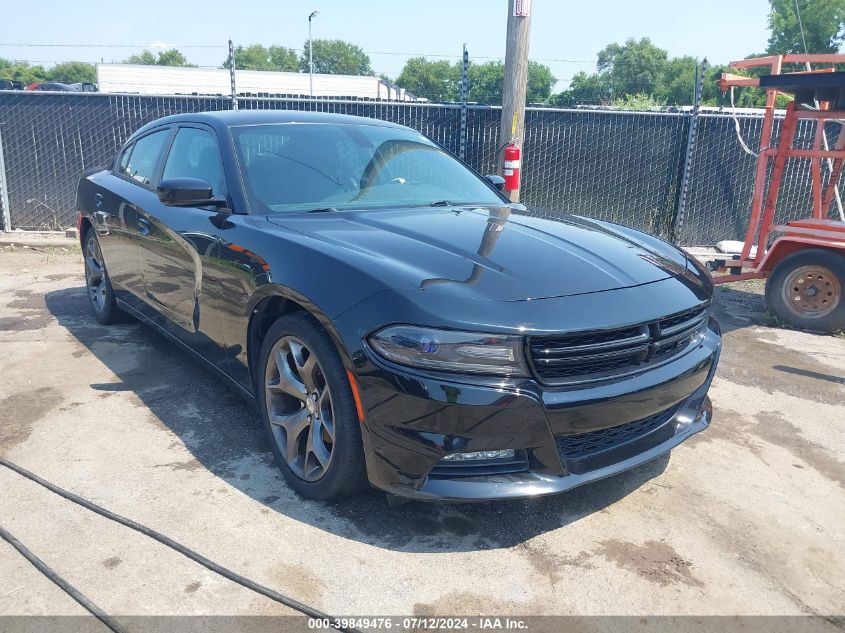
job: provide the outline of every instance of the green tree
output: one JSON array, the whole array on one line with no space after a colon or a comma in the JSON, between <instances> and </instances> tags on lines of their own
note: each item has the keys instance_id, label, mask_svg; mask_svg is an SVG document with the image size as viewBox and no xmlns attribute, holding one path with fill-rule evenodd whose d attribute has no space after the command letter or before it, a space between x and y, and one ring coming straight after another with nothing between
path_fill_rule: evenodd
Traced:
<instances>
[{"instance_id":1,"label":"green tree","mask_svg":"<svg viewBox=\"0 0 845 633\"><path fill-rule=\"evenodd\" d=\"M282 72L299 72L299 62L297 54L294 49L276 45L268 47L269 58L274 70Z\"/></svg>"},{"instance_id":2,"label":"green tree","mask_svg":"<svg viewBox=\"0 0 845 633\"><path fill-rule=\"evenodd\" d=\"M801 23L803 23L803 31L808 53L837 53L845 40L845 0L798 0L801 22L799 23L794 0L770 0L769 24L770 34L767 50L768 54L795 53L803 53L805 49L801 31Z\"/></svg>"},{"instance_id":3,"label":"green tree","mask_svg":"<svg viewBox=\"0 0 845 633\"><path fill-rule=\"evenodd\" d=\"M342 40L315 39L313 43L313 60L315 73L356 75L373 75L369 56L358 46ZM306 41L299 62L299 67L302 72L309 72L309 52L311 43Z\"/></svg>"},{"instance_id":4,"label":"green tree","mask_svg":"<svg viewBox=\"0 0 845 633\"><path fill-rule=\"evenodd\" d=\"M586 73L582 71L576 74L571 80L569 88L552 96L549 100L550 104L562 107L571 107L580 104L608 105L612 100L612 96L609 78L608 74Z\"/></svg>"},{"instance_id":5,"label":"green tree","mask_svg":"<svg viewBox=\"0 0 845 633\"><path fill-rule=\"evenodd\" d=\"M482 64L470 64L468 70L468 101L492 105L501 104L504 79L504 63L500 61L489 61Z\"/></svg>"},{"instance_id":6,"label":"green tree","mask_svg":"<svg viewBox=\"0 0 845 633\"><path fill-rule=\"evenodd\" d=\"M240 46L236 47L234 53L236 69L289 72L299 72L299 61L296 52L292 49L275 45L268 48L260 44L253 44L246 47ZM230 64L228 58L223 64L223 68L229 68Z\"/></svg>"},{"instance_id":7,"label":"green tree","mask_svg":"<svg viewBox=\"0 0 845 633\"><path fill-rule=\"evenodd\" d=\"M151 51L145 50L138 54L134 54L125 59L122 63L141 65L157 65L157 56Z\"/></svg>"},{"instance_id":8,"label":"green tree","mask_svg":"<svg viewBox=\"0 0 845 633\"><path fill-rule=\"evenodd\" d=\"M459 96L460 64L452 64L444 60L432 61L422 57L415 57L407 60L400 75L396 80L396 84L418 97L424 97L434 102L455 101Z\"/></svg>"},{"instance_id":9,"label":"green tree","mask_svg":"<svg viewBox=\"0 0 845 633\"><path fill-rule=\"evenodd\" d=\"M599 72L608 74L614 97L619 97L629 94L645 93L650 94L654 92L663 68L669 56L666 51L654 45L648 37L637 40L630 38L622 45L615 43L609 45L599 52L597 59L597 68Z\"/></svg>"},{"instance_id":10,"label":"green tree","mask_svg":"<svg viewBox=\"0 0 845 633\"><path fill-rule=\"evenodd\" d=\"M504 61L489 61L483 64L470 64L468 71L468 81L469 85L468 100L481 103L495 105L501 104L504 79ZM550 68L537 62L529 62L526 100L530 103L546 102L557 79L553 76ZM459 64L456 68L458 82L459 80Z\"/></svg>"},{"instance_id":11,"label":"green tree","mask_svg":"<svg viewBox=\"0 0 845 633\"><path fill-rule=\"evenodd\" d=\"M548 66L534 61L529 61L528 69L527 92L527 101L530 103L544 103L548 101L552 90L557 80Z\"/></svg>"},{"instance_id":12,"label":"green tree","mask_svg":"<svg viewBox=\"0 0 845 633\"><path fill-rule=\"evenodd\" d=\"M184 54L176 49L168 49L170 50L163 51L158 54L158 59L157 61L158 65L188 67L194 67L194 64L190 64Z\"/></svg>"},{"instance_id":13,"label":"green tree","mask_svg":"<svg viewBox=\"0 0 845 633\"><path fill-rule=\"evenodd\" d=\"M667 59L661 69L654 88L651 93L656 100L671 105L688 105L693 103L696 77L696 70L699 65L698 60L690 56Z\"/></svg>"},{"instance_id":14,"label":"green tree","mask_svg":"<svg viewBox=\"0 0 845 633\"><path fill-rule=\"evenodd\" d=\"M82 62L67 62L57 64L47 71L48 79L50 81L66 83L94 83L96 80L96 70L93 64Z\"/></svg>"},{"instance_id":15,"label":"green tree","mask_svg":"<svg viewBox=\"0 0 845 633\"><path fill-rule=\"evenodd\" d=\"M177 49L169 49L158 53L158 56L153 52L146 49L139 54L134 54L125 59L123 63L131 64L144 65L178 66L189 67L196 66L189 63L184 55Z\"/></svg>"},{"instance_id":16,"label":"green tree","mask_svg":"<svg viewBox=\"0 0 845 633\"><path fill-rule=\"evenodd\" d=\"M253 44L248 46L237 46L234 51L235 66L237 69L250 70L273 70L269 57L269 51L263 45L257 44ZM231 62L228 56L223 65L224 68L230 68Z\"/></svg>"},{"instance_id":17,"label":"green tree","mask_svg":"<svg viewBox=\"0 0 845 633\"><path fill-rule=\"evenodd\" d=\"M25 85L47 81L48 74L44 67L40 65L30 65L29 63L12 61L0 58L0 78L13 80L22 82Z\"/></svg>"},{"instance_id":18,"label":"green tree","mask_svg":"<svg viewBox=\"0 0 845 633\"><path fill-rule=\"evenodd\" d=\"M666 105L666 102L650 94L642 93L628 94L613 100L612 104L616 108L624 110L639 111L647 111L657 109Z\"/></svg>"}]
</instances>

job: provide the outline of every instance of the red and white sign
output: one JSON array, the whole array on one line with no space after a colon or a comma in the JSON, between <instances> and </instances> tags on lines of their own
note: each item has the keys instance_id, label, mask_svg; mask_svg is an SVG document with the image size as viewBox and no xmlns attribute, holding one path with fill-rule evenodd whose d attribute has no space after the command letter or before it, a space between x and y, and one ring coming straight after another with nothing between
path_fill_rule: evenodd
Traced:
<instances>
[{"instance_id":1,"label":"red and white sign","mask_svg":"<svg viewBox=\"0 0 845 633\"><path fill-rule=\"evenodd\" d=\"M518 17L526 17L530 15L531 0L514 0L513 16Z\"/></svg>"}]
</instances>

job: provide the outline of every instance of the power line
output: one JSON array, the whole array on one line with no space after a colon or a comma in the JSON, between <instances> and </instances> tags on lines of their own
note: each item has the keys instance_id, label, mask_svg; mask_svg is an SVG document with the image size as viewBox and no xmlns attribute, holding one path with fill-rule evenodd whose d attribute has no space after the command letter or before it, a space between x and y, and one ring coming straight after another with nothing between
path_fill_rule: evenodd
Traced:
<instances>
[{"instance_id":1,"label":"power line","mask_svg":"<svg viewBox=\"0 0 845 633\"><path fill-rule=\"evenodd\" d=\"M452 54L428 53L411 53L397 52L375 51L363 51L368 54L389 55L416 57L437 57L461 59L462 55ZM535 58L530 61L565 63L595 63L595 59L586 60L572 59ZM503 56L482 56L470 55L471 59L500 60Z\"/></svg>"},{"instance_id":2,"label":"power line","mask_svg":"<svg viewBox=\"0 0 845 633\"><path fill-rule=\"evenodd\" d=\"M226 48L226 45L195 45L161 44L65 44L27 43L0 43L0 47L4 46L11 47L78 48L130 48L134 49L169 48L196 48L217 49ZM462 59L460 54L427 53L417 52L373 51L362 51L369 55L384 55L410 57L432 57ZM558 63L595 63L595 59L540 58L535 58L530 61ZM478 56L472 55L471 59L490 60L500 60L503 56ZM303 48L290 48L296 52L303 52Z\"/></svg>"},{"instance_id":3,"label":"power line","mask_svg":"<svg viewBox=\"0 0 845 633\"><path fill-rule=\"evenodd\" d=\"M227 48L227 45L184 45L153 43L140 45L128 44L53 44L31 43L0 43L0 46L17 47L43 47L66 48L163 48Z\"/></svg>"}]
</instances>

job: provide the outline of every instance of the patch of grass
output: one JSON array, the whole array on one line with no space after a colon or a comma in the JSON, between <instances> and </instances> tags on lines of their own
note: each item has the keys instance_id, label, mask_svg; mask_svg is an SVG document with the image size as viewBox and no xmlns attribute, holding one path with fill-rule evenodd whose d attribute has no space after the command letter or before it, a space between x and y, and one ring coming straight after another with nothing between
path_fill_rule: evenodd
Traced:
<instances>
[{"instance_id":1,"label":"patch of grass","mask_svg":"<svg viewBox=\"0 0 845 633\"><path fill-rule=\"evenodd\" d=\"M794 331L804 331L811 332L809 330L804 330L791 323L782 320L775 315L768 312L760 319L759 324L763 326ZM845 330L840 330L829 335L837 338L845 339ZM821 332L812 332L815 334L825 334Z\"/></svg>"},{"instance_id":2,"label":"patch of grass","mask_svg":"<svg viewBox=\"0 0 845 633\"><path fill-rule=\"evenodd\" d=\"M768 327L791 330L799 330L796 326L788 322L782 320L778 317L770 312L768 312L760 319L760 324Z\"/></svg>"}]
</instances>

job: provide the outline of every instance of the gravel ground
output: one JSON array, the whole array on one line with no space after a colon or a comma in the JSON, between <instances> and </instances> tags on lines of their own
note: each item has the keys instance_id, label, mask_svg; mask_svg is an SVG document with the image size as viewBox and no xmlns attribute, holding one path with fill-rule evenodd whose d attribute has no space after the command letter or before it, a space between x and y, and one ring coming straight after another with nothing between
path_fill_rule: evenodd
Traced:
<instances>
[{"instance_id":1,"label":"gravel ground","mask_svg":"<svg viewBox=\"0 0 845 633\"><path fill-rule=\"evenodd\" d=\"M719 288L718 306L725 335L724 355L711 394L716 409L713 426L663 458L627 473L547 500L471 505L409 505L392 510L377 492L332 505L301 500L285 486L260 432L257 415L208 372L153 331L136 323L103 328L88 314L79 253L47 247L40 250L0 249L0 455L65 488L158 530L239 573L321 609L336 614L503 614L842 615L845 605L845 340L771 327L757 282ZM219 576L163 546L62 499L5 468L0 468L0 524L109 614L281 614L290 610ZM0 615L81 614L83 609L0 541Z\"/></svg>"}]
</instances>

